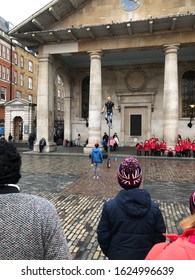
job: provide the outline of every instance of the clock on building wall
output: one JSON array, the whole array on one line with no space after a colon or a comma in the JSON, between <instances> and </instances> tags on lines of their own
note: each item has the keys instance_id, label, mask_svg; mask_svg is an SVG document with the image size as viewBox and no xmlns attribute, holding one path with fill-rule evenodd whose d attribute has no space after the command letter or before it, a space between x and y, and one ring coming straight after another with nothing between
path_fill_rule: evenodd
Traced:
<instances>
[{"instance_id":1,"label":"clock on building wall","mask_svg":"<svg viewBox=\"0 0 195 280\"><path fill-rule=\"evenodd\" d=\"M120 5L123 10L128 11L134 11L136 9L142 4L143 0L120 0Z\"/></svg>"}]
</instances>

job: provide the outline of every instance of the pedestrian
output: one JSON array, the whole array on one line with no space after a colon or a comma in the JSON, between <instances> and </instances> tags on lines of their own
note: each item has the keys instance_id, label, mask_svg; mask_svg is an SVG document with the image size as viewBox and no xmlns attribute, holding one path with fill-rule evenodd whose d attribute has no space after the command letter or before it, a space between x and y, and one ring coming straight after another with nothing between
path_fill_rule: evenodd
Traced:
<instances>
[{"instance_id":1,"label":"pedestrian","mask_svg":"<svg viewBox=\"0 0 195 280\"><path fill-rule=\"evenodd\" d=\"M173 152L172 148L169 148L167 152L167 156L169 157L173 157Z\"/></svg>"},{"instance_id":2,"label":"pedestrian","mask_svg":"<svg viewBox=\"0 0 195 280\"><path fill-rule=\"evenodd\" d=\"M164 234L166 238L170 239L170 242L164 242L157 244L151 249L146 257L146 260L195 260L195 191L191 194L190 198L189 203L191 215L183 219L179 224L183 232L181 235L175 234Z\"/></svg>"},{"instance_id":3,"label":"pedestrian","mask_svg":"<svg viewBox=\"0 0 195 280\"><path fill-rule=\"evenodd\" d=\"M91 158L91 164L93 164L94 172L94 176L93 178L98 180L100 177L100 163L104 162L103 161L103 156L102 152L99 147L99 145L100 144L96 143L94 148L92 149Z\"/></svg>"},{"instance_id":4,"label":"pedestrian","mask_svg":"<svg viewBox=\"0 0 195 280\"><path fill-rule=\"evenodd\" d=\"M1 135L0 138L0 142L7 142L5 138L5 135Z\"/></svg>"},{"instance_id":5,"label":"pedestrian","mask_svg":"<svg viewBox=\"0 0 195 280\"><path fill-rule=\"evenodd\" d=\"M42 137L39 142L39 152L41 153L46 145L46 139L43 137Z\"/></svg>"},{"instance_id":6,"label":"pedestrian","mask_svg":"<svg viewBox=\"0 0 195 280\"><path fill-rule=\"evenodd\" d=\"M80 146L80 142L81 136L79 133L78 135L74 142L75 146Z\"/></svg>"},{"instance_id":7,"label":"pedestrian","mask_svg":"<svg viewBox=\"0 0 195 280\"><path fill-rule=\"evenodd\" d=\"M145 156L149 156L150 144L148 140L145 140L143 145L144 153Z\"/></svg>"},{"instance_id":8,"label":"pedestrian","mask_svg":"<svg viewBox=\"0 0 195 280\"><path fill-rule=\"evenodd\" d=\"M108 143L109 137L107 133L105 131L104 134L102 138L102 146L103 146L105 151L107 152L108 150Z\"/></svg>"},{"instance_id":9,"label":"pedestrian","mask_svg":"<svg viewBox=\"0 0 195 280\"><path fill-rule=\"evenodd\" d=\"M8 142L12 142L13 137L12 137L11 133L9 133L8 140Z\"/></svg>"},{"instance_id":10,"label":"pedestrian","mask_svg":"<svg viewBox=\"0 0 195 280\"><path fill-rule=\"evenodd\" d=\"M102 109L102 112L100 113L104 113L105 111L105 119L107 123L108 124L111 126L109 127L112 128L112 122L113 112L113 108L114 108L118 110L118 107L115 106L114 102L112 102L110 95L107 99L107 101L104 105ZM110 125L109 123L109 121L110 121ZM109 119L108 118L109 116Z\"/></svg>"},{"instance_id":11,"label":"pedestrian","mask_svg":"<svg viewBox=\"0 0 195 280\"><path fill-rule=\"evenodd\" d=\"M191 147L193 155L193 158L195 158L195 140L193 140Z\"/></svg>"},{"instance_id":12,"label":"pedestrian","mask_svg":"<svg viewBox=\"0 0 195 280\"><path fill-rule=\"evenodd\" d=\"M37 196L25 193L21 193L18 185L17 185L21 177L21 166L22 162L20 154L12 143L6 142L0 142L0 225L0 260L62 260L71 259L71 257L65 236L55 207L52 203L45 199Z\"/></svg>"},{"instance_id":13,"label":"pedestrian","mask_svg":"<svg viewBox=\"0 0 195 280\"><path fill-rule=\"evenodd\" d=\"M161 153L163 157L165 154L165 150L166 152L167 146L166 141L162 140L161 140L160 144L161 148Z\"/></svg>"},{"instance_id":14,"label":"pedestrian","mask_svg":"<svg viewBox=\"0 0 195 280\"><path fill-rule=\"evenodd\" d=\"M34 145L35 137L33 133L30 133L28 139L28 146L30 150L33 150Z\"/></svg>"},{"instance_id":15,"label":"pedestrian","mask_svg":"<svg viewBox=\"0 0 195 280\"><path fill-rule=\"evenodd\" d=\"M111 260L143 260L154 244L165 241L165 237L163 235L166 231L165 223L161 212L157 204L152 200L148 191L140 187L142 180L142 171L137 159L129 157L124 159L119 166L117 176L118 182L122 189L113 199L107 200L104 204L97 230L98 242L104 254Z\"/></svg>"},{"instance_id":16,"label":"pedestrian","mask_svg":"<svg viewBox=\"0 0 195 280\"><path fill-rule=\"evenodd\" d=\"M142 154L143 147L143 143L141 142L139 143L137 143L136 146L137 156L141 156Z\"/></svg>"},{"instance_id":17,"label":"pedestrian","mask_svg":"<svg viewBox=\"0 0 195 280\"><path fill-rule=\"evenodd\" d=\"M116 132L113 134L114 145L113 150L114 151L116 151L118 149L119 143L119 138Z\"/></svg>"},{"instance_id":18,"label":"pedestrian","mask_svg":"<svg viewBox=\"0 0 195 280\"><path fill-rule=\"evenodd\" d=\"M191 214L195 214L195 191L193 191L190 196L189 204L190 212Z\"/></svg>"}]
</instances>

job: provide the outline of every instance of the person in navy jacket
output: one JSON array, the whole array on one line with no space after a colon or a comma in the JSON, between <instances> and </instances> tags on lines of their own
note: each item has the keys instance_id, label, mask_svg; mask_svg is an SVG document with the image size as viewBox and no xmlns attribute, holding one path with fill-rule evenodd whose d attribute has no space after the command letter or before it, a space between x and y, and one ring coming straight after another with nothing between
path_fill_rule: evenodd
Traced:
<instances>
[{"instance_id":1,"label":"person in navy jacket","mask_svg":"<svg viewBox=\"0 0 195 280\"><path fill-rule=\"evenodd\" d=\"M161 212L157 204L152 200L148 191L139 187L142 181L142 171L137 159L129 157L124 159L119 166L117 176L119 184L122 188L116 196L116 197L105 202L103 208L97 230L98 241L102 251L109 260L144 260L147 254L154 244L166 241L163 233L166 233L166 226Z\"/></svg>"}]
</instances>

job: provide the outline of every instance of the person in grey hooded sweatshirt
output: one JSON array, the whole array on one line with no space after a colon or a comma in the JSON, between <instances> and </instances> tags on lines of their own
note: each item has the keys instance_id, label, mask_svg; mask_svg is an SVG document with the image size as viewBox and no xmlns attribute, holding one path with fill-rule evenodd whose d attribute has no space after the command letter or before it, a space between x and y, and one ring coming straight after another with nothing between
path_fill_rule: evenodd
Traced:
<instances>
[{"instance_id":1,"label":"person in grey hooded sweatshirt","mask_svg":"<svg viewBox=\"0 0 195 280\"><path fill-rule=\"evenodd\" d=\"M104 203L102 212L97 230L98 241L102 251L111 260L144 260L147 254L154 244L164 242L165 238L163 235L166 231L165 223L161 212L157 204L152 200L148 191L139 187L142 181L142 171L136 158L129 157L124 159L119 166L117 176L119 184L123 189L117 194L115 198L109 200Z\"/></svg>"}]
</instances>

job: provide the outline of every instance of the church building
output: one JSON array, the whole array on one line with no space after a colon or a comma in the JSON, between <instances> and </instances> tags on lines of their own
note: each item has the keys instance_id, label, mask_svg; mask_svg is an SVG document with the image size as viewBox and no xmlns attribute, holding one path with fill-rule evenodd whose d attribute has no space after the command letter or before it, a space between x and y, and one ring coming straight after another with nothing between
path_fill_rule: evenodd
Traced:
<instances>
[{"instance_id":1,"label":"church building","mask_svg":"<svg viewBox=\"0 0 195 280\"><path fill-rule=\"evenodd\" d=\"M38 142L40 138L45 137L47 143L46 152L55 151L56 145L53 140L54 128L54 107L63 110L63 121L64 139L73 140L81 133L81 144L88 140L88 145L84 148L84 152L88 153L96 142L100 142L104 133L108 131L108 127L101 111L109 96L119 110L113 109L113 126L112 131L118 134L121 146L133 146L138 142L148 139L153 135L166 141L168 147L174 147L179 133L184 138L195 139L195 121L193 117L195 104L195 0L173 0L169 1L139 0L54 0L35 13L10 31L9 34L30 49L36 52L38 57L37 126L37 142L34 149L38 151ZM60 80L62 90L57 92L56 81ZM54 96L59 96L63 102L59 102Z\"/></svg>"}]
</instances>

